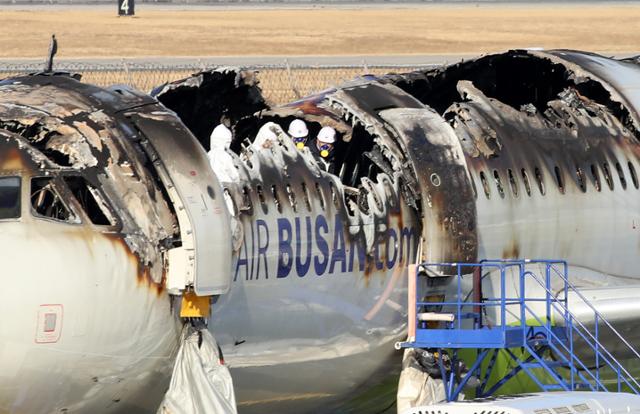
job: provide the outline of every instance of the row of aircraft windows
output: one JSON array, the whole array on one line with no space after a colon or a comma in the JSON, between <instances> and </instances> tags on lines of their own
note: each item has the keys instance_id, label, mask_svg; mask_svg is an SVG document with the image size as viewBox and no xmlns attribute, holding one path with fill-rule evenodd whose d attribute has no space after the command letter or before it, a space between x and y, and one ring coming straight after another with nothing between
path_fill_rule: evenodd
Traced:
<instances>
[{"instance_id":1,"label":"row of aircraft windows","mask_svg":"<svg viewBox=\"0 0 640 414\"><path fill-rule=\"evenodd\" d=\"M53 177L33 177L30 181L31 212L36 217L62 222L77 224L81 223L81 218L74 213L59 191L59 186L64 186L70 193L70 197L74 197L77 202L77 206L82 209L88 219L95 225L112 226L116 223L115 219L99 191L82 177L78 176L62 176L57 185ZM0 177L0 219L16 219L21 217L21 192L22 182L21 177L14 176L10 177Z\"/></svg>"},{"instance_id":2,"label":"row of aircraft windows","mask_svg":"<svg viewBox=\"0 0 640 414\"><path fill-rule=\"evenodd\" d=\"M596 190L600 192L602 189L602 184L599 169L600 168L606 184L610 190L614 190L615 186L614 179L608 161L601 164L603 165L591 164L588 169L586 174L581 166L576 165L575 170L575 177L579 187L584 194L587 190L587 172ZM520 192L519 182L523 182L524 190L528 196L531 196L532 190L529 174L524 167L518 172L511 169L507 169L507 177L512 195L517 198ZM487 199L491 198L491 189L488 181L493 180L498 193L501 198L505 198L505 189L500 174L496 168L491 173L487 174L483 171L480 171L479 176L483 191ZM544 179L542 172L539 167L535 166L533 172L533 180L541 195L545 195L546 191ZM562 172L559 166L554 166L554 173L555 182L560 193L564 194L566 189ZM626 176L622 166L619 162L615 162L615 167L621 187L626 190L628 185ZM635 168L632 162L628 160L627 167L633 185L637 190L639 187L639 183ZM477 199L478 193L476 187L475 181L472 176L471 182L474 195Z\"/></svg>"},{"instance_id":3,"label":"row of aircraft windows","mask_svg":"<svg viewBox=\"0 0 640 414\"><path fill-rule=\"evenodd\" d=\"M291 183L287 183L284 187L284 193L288 202L294 213L299 211L300 208L296 193ZM251 196L251 188L245 185L242 189L242 205L241 209L253 215L253 204ZM283 203L281 195L282 192L280 187L276 185L272 185L266 192L270 192L276 208L279 214L283 212ZM312 212L311 192L305 182L301 182L300 188L302 191L303 204L308 212ZM267 215L269 208L265 194L265 188L261 185L257 185L254 190L263 211ZM324 212L326 208L326 201L323 189L317 181L315 184L315 192L321 208ZM339 196L334 184L330 182L329 187L331 195L331 200L337 209L340 207ZM224 192L229 196L228 189Z\"/></svg>"}]
</instances>

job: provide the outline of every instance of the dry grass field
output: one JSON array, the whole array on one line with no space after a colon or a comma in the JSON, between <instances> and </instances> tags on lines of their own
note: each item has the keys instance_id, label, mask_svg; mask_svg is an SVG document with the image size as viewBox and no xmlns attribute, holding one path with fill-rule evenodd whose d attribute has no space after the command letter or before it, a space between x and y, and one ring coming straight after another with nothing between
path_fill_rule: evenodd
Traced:
<instances>
[{"instance_id":1,"label":"dry grass field","mask_svg":"<svg viewBox=\"0 0 640 414\"><path fill-rule=\"evenodd\" d=\"M631 52L640 50L640 3L554 5L545 4L502 5L488 4L408 6L395 8L366 8L361 10L340 8L252 10L245 9L167 10L139 6L136 18L117 18L114 10L84 8L80 10L41 9L37 10L0 10L0 57L41 57L45 55L50 34L55 32L60 42L59 57L225 56L244 55L355 55L483 53L517 47L571 48L607 52Z\"/></svg>"}]
</instances>

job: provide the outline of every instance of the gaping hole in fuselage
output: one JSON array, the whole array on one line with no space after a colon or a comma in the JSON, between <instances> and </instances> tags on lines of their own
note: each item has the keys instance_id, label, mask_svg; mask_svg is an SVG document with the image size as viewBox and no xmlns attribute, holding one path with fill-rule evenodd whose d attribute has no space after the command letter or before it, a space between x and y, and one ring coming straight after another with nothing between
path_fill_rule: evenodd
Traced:
<instances>
[{"instance_id":1,"label":"gaping hole in fuselage","mask_svg":"<svg viewBox=\"0 0 640 414\"><path fill-rule=\"evenodd\" d=\"M503 54L487 56L479 59L450 66L446 68L400 75L389 76L387 80L399 87L420 101L442 114L452 105L463 100L457 88L461 80L469 81L487 97L495 99L520 111L545 113L549 107L549 102L564 97L570 105L572 100L585 101L591 100L604 107L640 140L640 134L626 105L613 100L609 91L599 81L582 77L576 77L574 71L560 63L556 63L549 58L534 55L526 51L511 51Z\"/></svg>"},{"instance_id":2,"label":"gaping hole in fuselage","mask_svg":"<svg viewBox=\"0 0 640 414\"><path fill-rule=\"evenodd\" d=\"M36 177L31 180L31 203L34 215L45 218L48 218L56 221L71 222L77 222L76 218L62 199L61 195L55 187L53 178L49 177Z\"/></svg>"},{"instance_id":3,"label":"gaping hole in fuselage","mask_svg":"<svg viewBox=\"0 0 640 414\"><path fill-rule=\"evenodd\" d=\"M369 211L367 192L362 183L363 179L368 179L373 182L377 182L379 174L392 169L390 163L385 157L382 150L372 134L368 132L360 122L347 123L344 119L339 121L334 118L323 120L322 117L285 116L265 114L259 118L255 117L246 118L234 126L235 135L230 149L240 155L243 147L254 140L260 128L269 122L279 125L283 132L287 132L292 121L296 119L304 120L308 131L308 135L304 143L296 142L293 137L289 137L301 152L306 147L318 162L320 169L337 177L343 185L341 192L330 184L331 194L331 202L336 208L340 208L342 195L348 213L354 215L358 209L366 213ZM315 150L317 136L322 127L328 125L336 128L336 140L329 158L331 163L321 161L319 152ZM296 188L291 185L291 191L287 190L296 201L291 201L298 208L295 192ZM308 191L305 186L301 195L307 204Z\"/></svg>"},{"instance_id":4,"label":"gaping hole in fuselage","mask_svg":"<svg viewBox=\"0 0 640 414\"><path fill-rule=\"evenodd\" d=\"M546 59L537 58L522 52L511 52L500 55L493 55L449 67L444 70L425 72L423 77L406 77L394 83L423 103L442 113L451 105L461 99L456 86L461 79L470 81L487 96L498 100L517 109L524 105L531 104L539 111L546 109L548 101L554 99L567 87L573 84L569 79L569 74L563 66Z\"/></svg>"},{"instance_id":5,"label":"gaping hole in fuselage","mask_svg":"<svg viewBox=\"0 0 640 414\"><path fill-rule=\"evenodd\" d=\"M64 176L63 180L66 184L91 222L96 225L101 225L110 226L116 223L108 208L104 199L98 190L86 181L83 177L77 176Z\"/></svg>"}]
</instances>

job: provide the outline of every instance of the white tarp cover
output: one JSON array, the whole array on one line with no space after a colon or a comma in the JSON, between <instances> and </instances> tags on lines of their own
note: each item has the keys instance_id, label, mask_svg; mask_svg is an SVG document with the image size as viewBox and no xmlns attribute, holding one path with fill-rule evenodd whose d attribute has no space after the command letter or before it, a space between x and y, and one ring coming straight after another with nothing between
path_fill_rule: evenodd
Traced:
<instances>
[{"instance_id":1,"label":"white tarp cover","mask_svg":"<svg viewBox=\"0 0 640 414\"><path fill-rule=\"evenodd\" d=\"M189 325L186 325L183 332L181 344L177 356L169 388L157 413L162 414L236 414L237 410L231 375L227 367L220 363L219 349L213 336L206 328L201 330L202 342L198 347L199 337L198 331Z\"/></svg>"},{"instance_id":2,"label":"white tarp cover","mask_svg":"<svg viewBox=\"0 0 640 414\"><path fill-rule=\"evenodd\" d=\"M442 379L434 379L424 370L416 358L414 349L406 349L403 356L402 369L400 376L397 395L397 412L400 414L411 408L419 406L434 404L446 400L446 396Z\"/></svg>"}]
</instances>

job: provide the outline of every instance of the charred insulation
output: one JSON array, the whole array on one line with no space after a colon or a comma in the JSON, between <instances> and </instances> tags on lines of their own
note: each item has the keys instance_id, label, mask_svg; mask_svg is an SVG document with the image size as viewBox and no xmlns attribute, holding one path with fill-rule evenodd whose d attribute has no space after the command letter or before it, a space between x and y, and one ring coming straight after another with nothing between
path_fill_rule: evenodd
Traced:
<instances>
[{"instance_id":1,"label":"charred insulation","mask_svg":"<svg viewBox=\"0 0 640 414\"><path fill-rule=\"evenodd\" d=\"M47 146L48 142L52 138L59 135L57 132L48 130L42 123L36 122L30 125L23 124L16 120L8 119L0 119L0 128L17 134L28 140L30 144L48 158L52 162L62 167L72 167L70 156Z\"/></svg>"},{"instance_id":2,"label":"charred insulation","mask_svg":"<svg viewBox=\"0 0 640 414\"><path fill-rule=\"evenodd\" d=\"M185 125L196 137L207 151L210 147L210 135L215 126L223 122L233 128L240 120L257 112L268 108L253 72L229 70L213 70L199 73L188 78L171 83L155 89L152 93L164 106L174 111Z\"/></svg>"},{"instance_id":3,"label":"charred insulation","mask_svg":"<svg viewBox=\"0 0 640 414\"><path fill-rule=\"evenodd\" d=\"M457 85L460 80L468 80L486 95L518 109L524 105L531 104L541 113L546 109L548 101L555 99L566 88L573 85L569 74L564 67L549 60L536 58L524 52L513 51L503 54L484 57L473 61L460 63L447 68L424 72L417 72L400 77L392 77L394 84L413 96L421 102L433 108L441 114L453 103L460 101Z\"/></svg>"},{"instance_id":4,"label":"charred insulation","mask_svg":"<svg viewBox=\"0 0 640 414\"><path fill-rule=\"evenodd\" d=\"M391 75L387 79L425 104L443 114L451 105L464 99L457 90L458 81L468 80L484 94L516 109L527 112L533 109L541 114L548 110L548 102L564 97L569 105L576 105L580 102L570 102L569 96L574 95L577 100L590 100L604 106L628 129L640 139L640 134L634 124L628 109L622 104L612 100L610 92L598 81L585 77L579 77L569 68L548 58L536 56L526 51L510 51L503 54L487 56L476 60L461 63L445 68L422 72L416 72L404 75Z\"/></svg>"}]
</instances>

